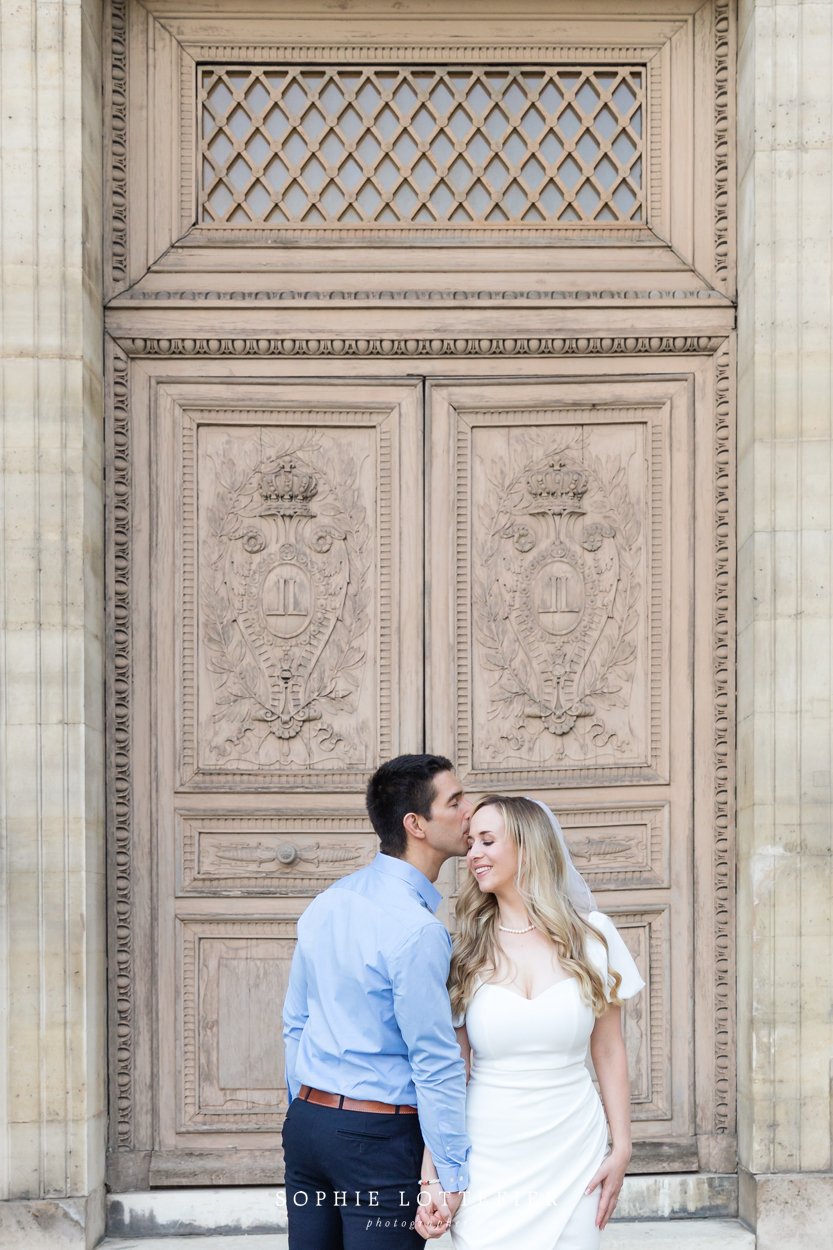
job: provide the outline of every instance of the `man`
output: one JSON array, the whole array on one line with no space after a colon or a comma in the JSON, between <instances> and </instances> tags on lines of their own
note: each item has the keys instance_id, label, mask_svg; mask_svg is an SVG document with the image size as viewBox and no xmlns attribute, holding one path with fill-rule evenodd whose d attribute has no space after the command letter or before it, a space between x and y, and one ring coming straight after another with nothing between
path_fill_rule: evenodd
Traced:
<instances>
[{"instance_id":1,"label":"man","mask_svg":"<svg viewBox=\"0 0 833 1250\"><path fill-rule=\"evenodd\" d=\"M290 1250L420 1250L424 1242L414 1228L420 1182L422 1156L424 1135L446 1198L432 1203L446 1218L456 1210L468 1183L464 1064L454 1034L446 985L452 948L448 931L434 914L441 898L433 883L446 859L464 854L471 807L449 760L434 755L404 755L385 763L372 777L367 790L368 813L381 845L374 862L331 886L312 902L301 918L284 1009L284 1036L290 1105L283 1132Z\"/></svg>"}]
</instances>

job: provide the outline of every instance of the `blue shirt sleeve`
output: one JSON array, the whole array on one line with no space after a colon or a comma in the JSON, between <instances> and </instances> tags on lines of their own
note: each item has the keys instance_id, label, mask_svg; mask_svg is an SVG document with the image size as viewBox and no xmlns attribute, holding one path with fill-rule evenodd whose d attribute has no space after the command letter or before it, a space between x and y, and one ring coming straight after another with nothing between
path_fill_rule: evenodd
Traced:
<instances>
[{"instance_id":1,"label":"blue shirt sleeve","mask_svg":"<svg viewBox=\"0 0 833 1250\"><path fill-rule=\"evenodd\" d=\"M287 1089L290 1103L297 1095L298 1083L296 1076L296 1060L301 1036L309 1014L307 996L307 977L300 945L296 945L291 964L288 987L283 1010L283 1034L285 1057L285 1070Z\"/></svg>"},{"instance_id":2,"label":"blue shirt sleeve","mask_svg":"<svg viewBox=\"0 0 833 1250\"><path fill-rule=\"evenodd\" d=\"M439 923L432 923L411 934L389 959L389 969L393 991L394 1011L399 1029L408 1051L423 1136L432 1154L439 1179L448 1192L460 1191L468 1188L468 1161L470 1146L465 1127L466 1080L464 1064L452 1025L450 1004L446 986L450 963L451 941L447 930Z\"/></svg>"}]
</instances>

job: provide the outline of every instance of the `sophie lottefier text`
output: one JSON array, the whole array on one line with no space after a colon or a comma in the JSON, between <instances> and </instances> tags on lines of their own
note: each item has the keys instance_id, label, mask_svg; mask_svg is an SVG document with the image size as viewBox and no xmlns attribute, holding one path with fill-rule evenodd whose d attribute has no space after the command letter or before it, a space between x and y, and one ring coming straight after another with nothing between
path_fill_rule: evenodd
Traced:
<instances>
[{"instance_id":1,"label":"sophie lottefier text","mask_svg":"<svg viewBox=\"0 0 833 1250\"><path fill-rule=\"evenodd\" d=\"M365 1194L361 1192L335 1191L331 1196L323 1191L315 1191L314 1195L305 1191L296 1191L292 1196L292 1205L296 1207L304 1207L310 1204L319 1207L331 1200L335 1207L361 1206L371 1209L379 1206L379 1191L371 1190ZM527 1204L556 1205L556 1203L536 1191L503 1191L496 1197L514 1205ZM414 1221L380 1216L368 1218L366 1230L373 1228L414 1228ZM411 1201L403 1190L399 1190L399 1204L403 1209L411 1206ZM431 1199L428 1194L420 1193L416 1202L421 1206L430 1205ZM465 1193L462 1200L465 1204Z\"/></svg>"}]
</instances>

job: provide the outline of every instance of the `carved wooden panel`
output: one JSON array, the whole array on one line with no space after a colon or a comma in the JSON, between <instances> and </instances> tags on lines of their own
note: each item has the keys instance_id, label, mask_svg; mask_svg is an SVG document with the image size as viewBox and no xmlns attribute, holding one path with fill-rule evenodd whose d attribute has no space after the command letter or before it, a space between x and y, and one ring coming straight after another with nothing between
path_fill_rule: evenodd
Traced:
<instances>
[{"instance_id":1,"label":"carved wooden panel","mask_svg":"<svg viewBox=\"0 0 833 1250\"><path fill-rule=\"evenodd\" d=\"M499 416L474 413L470 442L461 430L457 455L471 458L473 532L472 743L472 769L487 774L498 765L547 771L658 766L661 671L651 663L651 637L661 628L662 544L648 545L663 530L663 430L644 412L600 414L578 411L567 415L543 437L537 414L512 412L509 436Z\"/></svg>"},{"instance_id":2,"label":"carved wooden panel","mask_svg":"<svg viewBox=\"0 0 833 1250\"><path fill-rule=\"evenodd\" d=\"M624 1030L631 1081L632 1119L649 1123L672 1119L672 1080L670 1035L672 1024L668 950L669 942L667 907L626 912L612 911L612 916L646 983L646 989L625 1003L623 1010Z\"/></svg>"},{"instance_id":3,"label":"carved wooden panel","mask_svg":"<svg viewBox=\"0 0 833 1250\"><path fill-rule=\"evenodd\" d=\"M349 430L317 429L319 414L305 412L305 426L294 425L292 413L280 416L230 414L227 425L218 414L188 414L183 421L183 631L196 642L196 672L184 671L183 771L212 775L232 771L266 773L369 768L379 736L371 675L380 662L373 648L380 581L391 577L382 559L393 518L383 512L374 550L370 524L377 484L390 476L390 430L375 431L374 414L358 415L326 412L322 419L350 419Z\"/></svg>"},{"instance_id":4,"label":"carved wooden panel","mask_svg":"<svg viewBox=\"0 0 833 1250\"><path fill-rule=\"evenodd\" d=\"M250 271L249 298L262 297L264 270L296 292L310 281L304 260L266 249L256 261L233 258L243 233L248 243L298 242L303 247L413 242L456 253L444 272L452 276L472 239L516 245L534 286L551 284L561 266L554 245L567 240L577 247L570 286L598 289L594 247L607 242L616 260L603 266L604 285L632 293L641 288L707 296L710 287L731 290L731 174L732 26L729 1L676 0L625 13L616 0L600 0L590 10L572 0L534 0L520 14L503 0L488 0L477 18L414 3L406 12L378 0L369 0L362 15L313 0L294 12L259 7L250 12L211 3L198 10L160 0L113 0L107 81L113 136L110 152L112 283L115 290L131 289L131 301L183 289L198 298L207 274L239 270L233 283L209 278L209 290L247 290L240 273ZM547 265L522 251L529 243L553 245ZM400 258L381 255L370 273L400 271ZM643 272L645 244L654 245L648 274ZM166 278L136 286L151 269Z\"/></svg>"},{"instance_id":5,"label":"carved wooden panel","mask_svg":"<svg viewBox=\"0 0 833 1250\"><path fill-rule=\"evenodd\" d=\"M177 923L179 954L179 1019L176 1049L181 1058L177 1094L178 1117L177 1130L182 1133L224 1130L254 1132L275 1131L287 1106L281 1027L281 1011L294 944L294 923L283 920L201 919L187 916Z\"/></svg>"},{"instance_id":6,"label":"carved wooden panel","mask_svg":"<svg viewBox=\"0 0 833 1250\"><path fill-rule=\"evenodd\" d=\"M628 808L569 809L561 813L561 821L575 864L593 889L598 890L666 887L670 886L670 806L666 803Z\"/></svg>"},{"instance_id":7,"label":"carved wooden panel","mask_svg":"<svg viewBox=\"0 0 833 1250\"><path fill-rule=\"evenodd\" d=\"M457 548L452 576L460 578L464 607L457 617L457 759L474 784L536 783L654 781L668 778L668 682L670 519L670 404L643 407L457 408L452 420L457 489L454 506ZM687 489L678 465L678 488Z\"/></svg>"},{"instance_id":8,"label":"carved wooden panel","mask_svg":"<svg viewBox=\"0 0 833 1250\"><path fill-rule=\"evenodd\" d=\"M159 532L176 536L177 683L180 712L179 786L216 789L230 786L233 777L245 786L312 787L321 781L360 790L370 772L395 750L394 689L382 676L391 670L397 630L384 606L393 601L400 562L395 540L401 520L395 515L399 446L415 437L417 413L402 414L398 405L343 409L336 405L263 408L190 407L172 401L165 438L178 466L171 490L160 490Z\"/></svg>"},{"instance_id":9,"label":"carved wooden panel","mask_svg":"<svg viewBox=\"0 0 833 1250\"><path fill-rule=\"evenodd\" d=\"M364 866L375 854L379 843L365 816L298 813L280 816L231 813L224 815L179 812L177 837L180 860L179 891L184 894L219 896L252 895L311 897L345 874Z\"/></svg>"}]
</instances>

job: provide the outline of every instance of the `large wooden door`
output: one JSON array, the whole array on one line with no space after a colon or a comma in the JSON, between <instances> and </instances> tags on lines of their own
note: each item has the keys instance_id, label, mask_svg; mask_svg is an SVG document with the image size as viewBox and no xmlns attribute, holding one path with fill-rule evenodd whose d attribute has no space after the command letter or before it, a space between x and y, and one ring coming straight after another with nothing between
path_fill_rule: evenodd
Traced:
<instances>
[{"instance_id":1,"label":"large wooden door","mask_svg":"<svg viewBox=\"0 0 833 1250\"><path fill-rule=\"evenodd\" d=\"M473 791L528 792L545 799L559 814L578 866L622 930L646 981L647 989L625 1009L636 1144L635 1167L698 1167L693 1077L694 991L693 873L695 698L693 640L698 619L694 552L710 531L694 517L696 476L711 471L707 437L712 408L688 378L590 375L525 382L483 381L432 386L428 578L430 593L427 688L430 699L430 737L452 742L460 773Z\"/></svg>"},{"instance_id":2,"label":"large wooden door","mask_svg":"<svg viewBox=\"0 0 833 1250\"><path fill-rule=\"evenodd\" d=\"M274 1177L287 1098L284 1084L280 1018L297 916L310 896L372 857L375 841L360 803L367 774L392 754L420 748L423 737L421 684L423 593L422 494L422 387L412 381L255 384L190 375L149 388L135 434L148 451L146 567L137 554L136 575L148 587L148 720L153 803L151 853L158 883L153 932L158 1106L152 1180L200 1179L207 1162L229 1181Z\"/></svg>"},{"instance_id":3,"label":"large wooden door","mask_svg":"<svg viewBox=\"0 0 833 1250\"><path fill-rule=\"evenodd\" d=\"M638 1171L726 1172L735 1168L732 1038L732 416L733 304L731 110L733 26L729 0L588 0L528 0L521 11L503 0L302 2L293 7L112 0L108 21L108 543L109 559L110 1182L113 1187L273 1182L280 1178L279 1130L286 1104L278 1021L297 919L311 897L375 851L362 794L372 769L398 751L428 749L452 755L469 791L535 792L552 803L601 905L620 923L649 987L626 1011ZM449 864L442 880L452 924L457 871Z\"/></svg>"}]
</instances>

